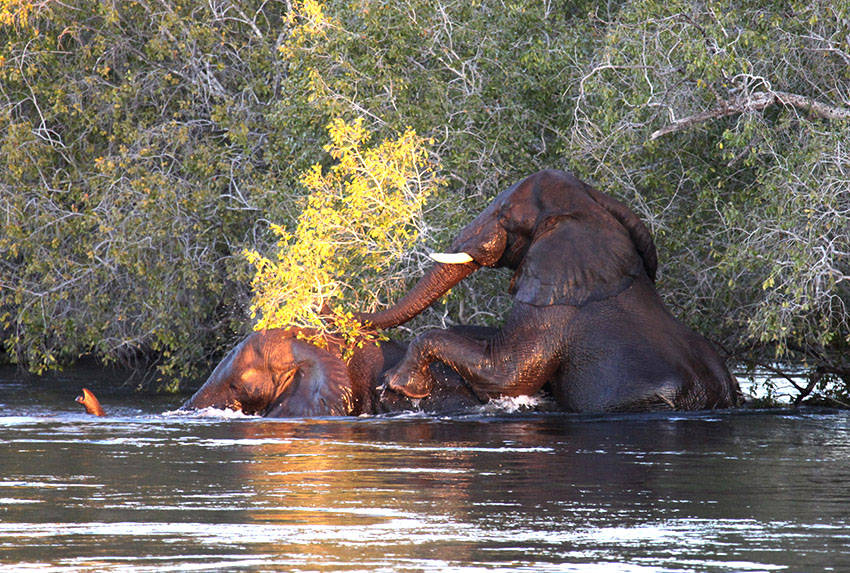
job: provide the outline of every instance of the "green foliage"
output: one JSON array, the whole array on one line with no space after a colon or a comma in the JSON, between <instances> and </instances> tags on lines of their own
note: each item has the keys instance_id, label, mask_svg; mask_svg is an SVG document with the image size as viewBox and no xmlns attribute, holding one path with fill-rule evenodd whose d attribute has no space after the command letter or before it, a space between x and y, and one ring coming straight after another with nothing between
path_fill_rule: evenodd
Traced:
<instances>
[{"instance_id":1,"label":"green foliage","mask_svg":"<svg viewBox=\"0 0 850 573\"><path fill-rule=\"evenodd\" d=\"M280 96L273 80L281 71L276 42L284 4L262 2L213 9L205 2L106 2L42 3L29 14L28 25L0 29L6 39L0 46L0 330L8 358L38 371L66 363L88 352L107 360L151 359L159 362L158 377L186 377L213 352L220 352L245 330L248 268L239 254L244 246L254 243L255 227L280 179L289 181L291 164L270 163L266 148L273 153L287 138L270 128L266 116L271 102Z\"/></svg>"},{"instance_id":2,"label":"green foliage","mask_svg":"<svg viewBox=\"0 0 850 573\"><path fill-rule=\"evenodd\" d=\"M291 96L281 100L276 117L281 130L302 134L305 141L320 138L315 126L324 126L334 118L364 117L370 130L380 137L391 137L409 127L437 141L433 151L450 181L446 191L431 197L425 214L430 228L424 241L433 249L445 248L455 231L472 218L498 192L525 175L545 167L569 167L559 143L572 125L571 90L576 78L577 58L589 51L594 34L592 23L585 18L596 2L562 2L557 6L527 1L509 3L482 1L447 4L416 0L400 4L383 0L363 0L356 2L295 3L282 53L289 73L283 90ZM457 294L413 325L414 329L452 320L497 322L510 305L501 277L481 272L455 289ZM422 263L410 268L411 280L421 275Z\"/></svg>"},{"instance_id":3,"label":"green foliage","mask_svg":"<svg viewBox=\"0 0 850 573\"><path fill-rule=\"evenodd\" d=\"M431 134L439 141L437 151L447 171L461 183L454 187L465 194L493 194L507 181L538 167L564 161L550 145L572 123L568 89L573 78L567 71L574 65L575 51L584 48L587 25L580 17L580 3L549 8L536 2L515 2L507 8L500 2L467 2L448 5L422 1L399 3L376 0L365 0L355 3L327 2L323 12L326 22L320 35L299 31L298 23L311 21L309 16L296 15L295 44L284 51L290 64L292 92L325 115L323 124L335 117L365 116L375 130L386 130L388 136L410 126L418 132ZM304 113L293 113L284 101L279 120L288 126L304 120Z\"/></svg>"},{"instance_id":4,"label":"green foliage","mask_svg":"<svg viewBox=\"0 0 850 573\"><path fill-rule=\"evenodd\" d=\"M375 141L392 141L410 128L433 143L428 160L441 165L448 184L429 196L419 229L418 249L392 279L416 280L425 265L423 246L438 250L499 191L543 166L569 169L633 206L657 237L661 262L660 291L679 315L743 360L791 359L821 370L824 393L850 391L848 303L850 299L850 191L846 121L839 112L850 107L850 6L845 2L788 2L659 0L533 2L319 1L311 0L209 3L192 0L48 3L0 0L0 212L0 329L8 356L35 369L69 361L86 352L105 357L141 356L160 360L161 374L169 376L229 346L248 323L246 248L274 260L276 233L298 235L299 216L310 211L310 192L298 180L320 160L322 177L334 173L333 160L321 153L331 121L362 122ZM511 304L496 273L477 273L412 327L455 322L496 323ZM338 293L342 309L391 302L386 286ZM334 269L348 289L363 261ZM363 282L381 285L379 272Z\"/></svg>"},{"instance_id":5,"label":"green foliage","mask_svg":"<svg viewBox=\"0 0 850 573\"><path fill-rule=\"evenodd\" d=\"M847 111L850 88L850 6L843 2L785 3L769 7L760 2L641 1L629 2L606 26L605 47L585 69L576 110L577 124L570 147L587 161L585 173L638 207L657 237L663 265L662 293L700 329L739 356L759 362L781 358L850 374L846 352L850 331L846 306L850 298L850 162L847 146ZM794 94L772 105L762 104L775 94Z\"/></svg>"}]
</instances>

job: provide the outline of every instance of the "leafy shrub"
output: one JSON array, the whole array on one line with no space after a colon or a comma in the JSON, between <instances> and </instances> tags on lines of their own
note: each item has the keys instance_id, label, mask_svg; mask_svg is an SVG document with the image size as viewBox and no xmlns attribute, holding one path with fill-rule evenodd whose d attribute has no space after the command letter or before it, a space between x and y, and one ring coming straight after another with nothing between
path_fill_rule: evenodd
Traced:
<instances>
[{"instance_id":1,"label":"leafy shrub","mask_svg":"<svg viewBox=\"0 0 850 573\"><path fill-rule=\"evenodd\" d=\"M271 260L250 249L245 254L257 270L251 285L255 295L251 313L261 316L254 328L273 328L294 325L325 330L328 307L339 325L351 318L351 311L374 310L379 303L403 288L408 277L406 256L417 243L424 227L422 205L440 182L428 159L427 142L411 130L371 148L366 147L369 135L359 118L350 124L338 119L328 126L331 142L324 148L337 162L325 172L318 163L302 175L301 183L310 192L293 234L277 224L271 227L280 238L276 260Z\"/></svg>"},{"instance_id":2,"label":"leafy shrub","mask_svg":"<svg viewBox=\"0 0 850 573\"><path fill-rule=\"evenodd\" d=\"M850 19L846 3L659 0L535 2L426 2L282 0L209 3L190 0L48 3L0 0L0 149L0 317L7 356L36 370L68 362L85 353L111 359L133 356L159 360L160 376L173 381L226 348L249 327L246 247L278 265L275 229L298 236L299 217L310 201L298 178L321 160L323 177L334 175L333 161L321 154L328 124L337 119L350 126L358 118L376 141L392 141L410 128L429 141L429 160L441 166L447 183L432 194L415 229L429 229L406 259L406 272L381 271L413 281L425 265L424 245L438 250L500 190L543 166L569 169L631 205L649 225L658 242L661 267L659 290L678 315L726 349L731 359L760 363L787 360L805 365L826 395L850 394L848 302L850 298L850 187L846 139L850 86ZM466 281L409 328L456 322L498 323L510 303L501 274L481 272ZM351 278L340 278L342 309L394 299L379 274L374 292ZM370 265L359 261L335 276L347 277Z\"/></svg>"}]
</instances>

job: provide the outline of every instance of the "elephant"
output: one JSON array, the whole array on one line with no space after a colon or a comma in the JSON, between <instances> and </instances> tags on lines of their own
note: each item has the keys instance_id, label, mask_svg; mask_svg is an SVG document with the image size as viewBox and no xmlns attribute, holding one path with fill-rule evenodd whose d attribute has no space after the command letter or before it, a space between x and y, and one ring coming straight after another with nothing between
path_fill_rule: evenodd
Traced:
<instances>
[{"instance_id":1,"label":"elephant","mask_svg":"<svg viewBox=\"0 0 850 573\"><path fill-rule=\"evenodd\" d=\"M461 280L482 267L506 267L514 272L508 289L514 300L504 324L490 338L478 339L438 328L419 335L410 343L402 360L383 375L390 390L412 398L423 398L436 388L430 365L437 360L449 365L482 397L532 395L547 384L560 409L572 412L691 410L735 407L740 397L738 383L710 342L673 317L656 290L657 256L654 240L640 218L628 207L564 171L544 169L509 187L455 237L449 253L432 255L438 261L400 301L383 311L358 315L361 320L379 328L402 323L421 312Z\"/></svg>"},{"instance_id":2,"label":"elephant","mask_svg":"<svg viewBox=\"0 0 850 573\"><path fill-rule=\"evenodd\" d=\"M404 356L405 344L394 341L360 340L354 343L346 343L331 334L319 334L311 330L291 327L255 331L232 349L218 365L201 388L181 406L181 411L211 407L270 417L352 416L407 410L419 410L427 412L445 412L467 409L483 403L454 371L439 363L432 365L432 376L437 382L429 398L416 403L403 396L392 394L379 399L381 374ZM471 328L463 330L468 336L489 336L489 330ZM316 345L317 338L326 348Z\"/></svg>"}]
</instances>

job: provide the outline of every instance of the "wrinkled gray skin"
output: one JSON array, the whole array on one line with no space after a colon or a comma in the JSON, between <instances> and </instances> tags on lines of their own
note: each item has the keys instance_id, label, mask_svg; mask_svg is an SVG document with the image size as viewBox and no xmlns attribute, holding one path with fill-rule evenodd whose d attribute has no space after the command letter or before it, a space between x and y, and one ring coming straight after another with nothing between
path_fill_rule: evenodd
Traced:
<instances>
[{"instance_id":1,"label":"wrinkled gray skin","mask_svg":"<svg viewBox=\"0 0 850 573\"><path fill-rule=\"evenodd\" d=\"M211 407L270 417L301 417L358 415L407 410L419 410L429 412L445 412L466 409L483 403L454 371L437 362L431 369L435 381L434 390L428 398L415 403L405 397L392 393L381 402L379 382L382 373L399 361L404 354L405 345L392 341L378 343L366 341L361 348L355 347L348 360L343 360L343 346L339 340L326 337L327 349L323 349L297 337L298 330L290 328L254 332L233 349L218 365L205 383L180 409L189 410ZM490 333L482 329L466 329L467 334Z\"/></svg>"},{"instance_id":2,"label":"wrinkled gray skin","mask_svg":"<svg viewBox=\"0 0 850 573\"><path fill-rule=\"evenodd\" d=\"M532 395L547 383L562 410L582 412L709 409L733 407L738 402L739 386L716 351L705 340L671 315L654 288L657 264L655 245L646 227L629 208L565 172L551 170L537 173L501 193L492 204L458 234L450 251L469 254L474 261L463 264L436 264L398 304L381 313L359 315L361 319L382 327L401 323L422 311L463 278L483 266L505 267L515 271L510 288L515 303L503 327L486 341L443 330L430 330L412 341L403 360L384 375L390 388L409 397L425 397L437 387L429 366L438 359L459 373L483 397Z\"/></svg>"}]
</instances>

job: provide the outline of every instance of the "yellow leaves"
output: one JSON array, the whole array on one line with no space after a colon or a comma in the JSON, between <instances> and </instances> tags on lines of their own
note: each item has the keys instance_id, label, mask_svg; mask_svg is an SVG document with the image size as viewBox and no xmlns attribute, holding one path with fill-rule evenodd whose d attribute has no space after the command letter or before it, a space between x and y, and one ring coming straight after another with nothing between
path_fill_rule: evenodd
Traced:
<instances>
[{"instance_id":1,"label":"yellow leaves","mask_svg":"<svg viewBox=\"0 0 850 573\"><path fill-rule=\"evenodd\" d=\"M285 16L286 23L293 24L298 23L300 28L308 35L323 35L325 28L331 24L331 20L324 14L324 5L314 0L306 0L296 1L292 4L291 12Z\"/></svg>"},{"instance_id":2,"label":"yellow leaves","mask_svg":"<svg viewBox=\"0 0 850 573\"><path fill-rule=\"evenodd\" d=\"M311 40L316 39L322 39L327 36L326 30L330 27L335 25L334 21L324 13L325 5L315 0L294 0L290 12L284 17L284 21L291 26L290 36L287 42L280 45L277 49L285 59L293 59L297 51Z\"/></svg>"},{"instance_id":3,"label":"yellow leaves","mask_svg":"<svg viewBox=\"0 0 850 573\"><path fill-rule=\"evenodd\" d=\"M353 168L356 164L359 148L368 138L368 133L363 126L363 118L358 118L352 123L348 123L340 118L336 118L327 127L331 142L323 147L333 158L341 161L334 169L338 171Z\"/></svg>"},{"instance_id":4,"label":"yellow leaves","mask_svg":"<svg viewBox=\"0 0 850 573\"><path fill-rule=\"evenodd\" d=\"M0 0L0 26L14 26L16 24L22 28L28 28L29 17L34 7L33 1L28 0Z\"/></svg>"},{"instance_id":5,"label":"yellow leaves","mask_svg":"<svg viewBox=\"0 0 850 573\"><path fill-rule=\"evenodd\" d=\"M114 160L103 157L97 157L94 162L96 168L100 173L108 175L114 174L117 166Z\"/></svg>"},{"instance_id":6,"label":"yellow leaves","mask_svg":"<svg viewBox=\"0 0 850 573\"><path fill-rule=\"evenodd\" d=\"M767 290L775 286L775 275L770 275L762 284L762 288L763 290Z\"/></svg>"},{"instance_id":7,"label":"yellow leaves","mask_svg":"<svg viewBox=\"0 0 850 573\"><path fill-rule=\"evenodd\" d=\"M327 94L328 90L324 80L316 69L310 69L308 73L308 101L312 103L319 100L325 95Z\"/></svg>"},{"instance_id":8,"label":"yellow leaves","mask_svg":"<svg viewBox=\"0 0 850 573\"><path fill-rule=\"evenodd\" d=\"M360 118L352 122L336 119L327 126L330 142L324 148L337 162L326 172L318 163L302 174L299 181L309 193L293 234L277 224L270 227L279 239L275 260L264 257L255 251L246 251L245 256L257 271L251 284L254 292L253 317L259 317L255 329L297 325L326 330L327 307L332 307L334 327L339 332L352 336L360 331L360 326L353 323L350 310L367 310L377 305L379 293L398 287L398 279L387 271L414 247L422 223L422 206L433 189L440 184L427 152L427 141L409 129L394 139L387 139L376 146L368 147L369 133Z\"/></svg>"},{"instance_id":9,"label":"yellow leaves","mask_svg":"<svg viewBox=\"0 0 850 573\"><path fill-rule=\"evenodd\" d=\"M318 187L321 183L323 175L322 172L322 168L320 164L315 164L302 175L300 181L303 186L308 189L312 189ZM277 229L272 229L276 231L277 233Z\"/></svg>"}]
</instances>

